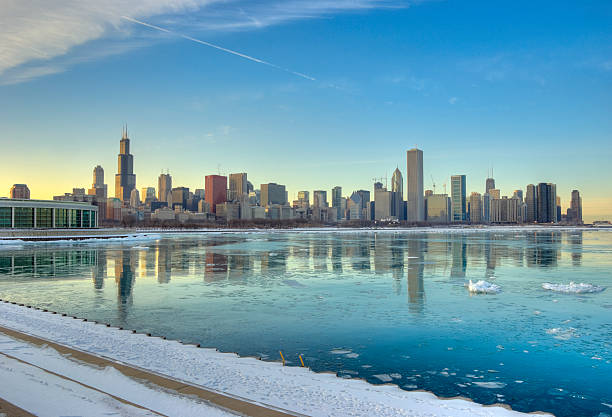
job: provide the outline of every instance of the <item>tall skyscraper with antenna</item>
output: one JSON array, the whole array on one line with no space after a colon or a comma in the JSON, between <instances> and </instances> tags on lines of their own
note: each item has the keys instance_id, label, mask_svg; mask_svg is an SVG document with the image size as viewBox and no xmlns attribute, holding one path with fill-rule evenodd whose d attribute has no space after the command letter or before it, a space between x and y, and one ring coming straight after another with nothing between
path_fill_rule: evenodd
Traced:
<instances>
[{"instance_id":1,"label":"tall skyscraper with antenna","mask_svg":"<svg viewBox=\"0 0 612 417\"><path fill-rule=\"evenodd\" d=\"M122 134L122 138L120 141L120 152L118 156L118 172L115 177L115 197L124 202L129 202L130 200L132 190L136 188L136 177L133 171L133 155L130 154L130 140L128 136L127 126L124 126Z\"/></svg>"}]
</instances>

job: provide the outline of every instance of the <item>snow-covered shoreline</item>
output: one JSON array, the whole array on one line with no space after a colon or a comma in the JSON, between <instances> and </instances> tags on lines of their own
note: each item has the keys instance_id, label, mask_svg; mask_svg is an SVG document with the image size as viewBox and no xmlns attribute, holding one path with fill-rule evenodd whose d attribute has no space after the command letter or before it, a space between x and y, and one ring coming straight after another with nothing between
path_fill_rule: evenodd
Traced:
<instances>
[{"instance_id":1,"label":"snow-covered shoreline","mask_svg":"<svg viewBox=\"0 0 612 417\"><path fill-rule=\"evenodd\" d=\"M394 385L372 385L360 379L344 379L328 373L315 373L306 368L283 366L279 363L261 361L254 358L242 358L235 354L218 352L212 349L205 349L122 330L25 307L2 302L0 306L0 325L106 358L118 361L255 403L264 404L302 414L316 416L341 415L413 416L438 415L465 416L511 416L524 414L499 406L484 406L465 399L441 399L431 393L419 391L405 391Z\"/></svg>"}]
</instances>

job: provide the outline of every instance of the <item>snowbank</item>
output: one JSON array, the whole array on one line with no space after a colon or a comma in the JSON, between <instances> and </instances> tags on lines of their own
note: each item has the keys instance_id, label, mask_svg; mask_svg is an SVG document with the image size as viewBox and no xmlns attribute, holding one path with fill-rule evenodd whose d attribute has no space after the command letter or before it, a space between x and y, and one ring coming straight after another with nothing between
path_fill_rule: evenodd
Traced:
<instances>
[{"instance_id":1,"label":"snowbank","mask_svg":"<svg viewBox=\"0 0 612 417\"><path fill-rule=\"evenodd\" d=\"M251 358L241 358L234 354L222 353L212 349L201 349L194 346L121 330L6 303L0 303L0 325L64 344L68 346L159 373L249 401L270 405L302 414L313 416L426 416L435 415L458 416L516 416L524 414L498 406L486 407L464 399L443 400L428 392L404 391L394 385L372 385L359 379L344 379L328 373L317 374L306 368L283 366L277 362L266 362Z\"/></svg>"},{"instance_id":2,"label":"snowbank","mask_svg":"<svg viewBox=\"0 0 612 417\"><path fill-rule=\"evenodd\" d=\"M570 282L569 284L565 284L543 283L542 288L552 291L557 292L569 294L573 294L596 293L601 292L605 290L605 287L597 286L592 284L584 283L580 283Z\"/></svg>"},{"instance_id":3,"label":"snowbank","mask_svg":"<svg viewBox=\"0 0 612 417\"><path fill-rule=\"evenodd\" d=\"M496 294L501 292L501 287L498 285L482 280L480 280L475 283L473 283L471 279L467 286L470 293L491 294Z\"/></svg>"}]
</instances>

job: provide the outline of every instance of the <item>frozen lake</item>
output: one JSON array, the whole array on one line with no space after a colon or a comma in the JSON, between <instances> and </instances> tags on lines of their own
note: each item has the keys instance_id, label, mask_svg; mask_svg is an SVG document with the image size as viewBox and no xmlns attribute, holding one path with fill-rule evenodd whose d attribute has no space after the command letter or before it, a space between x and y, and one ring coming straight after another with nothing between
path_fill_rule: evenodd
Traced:
<instances>
[{"instance_id":1,"label":"frozen lake","mask_svg":"<svg viewBox=\"0 0 612 417\"><path fill-rule=\"evenodd\" d=\"M393 383L405 389L425 389L441 396L466 396L480 403L506 403L520 411L549 411L561 416L612 414L612 288L612 231L507 228L481 231L275 232L241 233L164 234L161 239L122 242L21 244L15 243L0 245L0 297L127 328L271 360L278 360L280 349L290 364L297 365L301 354L307 366L317 371L332 371L345 378L363 378L373 383ZM476 288L486 293L469 292L467 285L471 278ZM477 286L479 279L495 285Z\"/></svg>"}]
</instances>

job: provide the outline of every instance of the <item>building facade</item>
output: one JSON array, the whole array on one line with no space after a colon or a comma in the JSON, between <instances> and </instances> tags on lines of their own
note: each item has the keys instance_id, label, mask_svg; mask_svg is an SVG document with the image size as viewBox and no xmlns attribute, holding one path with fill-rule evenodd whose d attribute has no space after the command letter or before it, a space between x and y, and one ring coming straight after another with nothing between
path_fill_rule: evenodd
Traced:
<instances>
[{"instance_id":1,"label":"building facade","mask_svg":"<svg viewBox=\"0 0 612 417\"><path fill-rule=\"evenodd\" d=\"M205 200L210 206L211 211L216 214L216 205L220 204L225 202L227 197L227 177L219 175L209 175L205 177Z\"/></svg>"},{"instance_id":2,"label":"building facade","mask_svg":"<svg viewBox=\"0 0 612 417\"><path fill-rule=\"evenodd\" d=\"M472 192L470 196L469 203L470 208L469 211L469 217L470 223L474 224L478 224L483 222L482 198L481 194L476 192Z\"/></svg>"},{"instance_id":3,"label":"building facade","mask_svg":"<svg viewBox=\"0 0 612 417\"><path fill-rule=\"evenodd\" d=\"M534 184L529 184L526 188L525 197L526 211L524 221L528 223L532 223L537 221L537 203L536 188Z\"/></svg>"},{"instance_id":4,"label":"building facade","mask_svg":"<svg viewBox=\"0 0 612 417\"><path fill-rule=\"evenodd\" d=\"M41 229L54 228L93 228L98 227L98 207L88 203L21 199L0 199L0 229L30 229L37 228Z\"/></svg>"},{"instance_id":5,"label":"building facade","mask_svg":"<svg viewBox=\"0 0 612 417\"><path fill-rule=\"evenodd\" d=\"M128 136L127 128L124 128L122 138L120 142L120 152L118 156L118 172L115 177L115 198L119 199L123 202L130 202L131 192L136 186L136 177L133 171L134 165L133 160L133 156L130 152L130 140Z\"/></svg>"},{"instance_id":6,"label":"building facade","mask_svg":"<svg viewBox=\"0 0 612 417\"><path fill-rule=\"evenodd\" d=\"M465 222L467 219L466 194L466 175L455 175L451 177L451 186L452 222Z\"/></svg>"},{"instance_id":7,"label":"building facade","mask_svg":"<svg viewBox=\"0 0 612 417\"><path fill-rule=\"evenodd\" d=\"M273 204L283 205L287 203L286 198L286 189L284 185L273 183L269 183L265 184L261 184L260 189L260 204L263 208Z\"/></svg>"},{"instance_id":8,"label":"building facade","mask_svg":"<svg viewBox=\"0 0 612 417\"><path fill-rule=\"evenodd\" d=\"M415 148L407 151L407 178L406 199L407 203L406 214L406 220L410 222L420 222L424 221L424 197L423 174L423 151Z\"/></svg>"},{"instance_id":9,"label":"building facade","mask_svg":"<svg viewBox=\"0 0 612 417\"><path fill-rule=\"evenodd\" d=\"M158 179L158 201L163 202L169 202L169 198L172 188L172 176L168 173L161 173Z\"/></svg>"},{"instance_id":10,"label":"building facade","mask_svg":"<svg viewBox=\"0 0 612 417\"><path fill-rule=\"evenodd\" d=\"M229 182L228 201L238 201L244 195L248 195L248 182L246 173L235 173L229 175Z\"/></svg>"},{"instance_id":11,"label":"building facade","mask_svg":"<svg viewBox=\"0 0 612 417\"><path fill-rule=\"evenodd\" d=\"M313 193L313 207L324 208L324 207L328 207L327 196L327 192L323 190L315 190Z\"/></svg>"},{"instance_id":12,"label":"building facade","mask_svg":"<svg viewBox=\"0 0 612 417\"><path fill-rule=\"evenodd\" d=\"M96 196L99 199L105 199L108 197L107 190L107 186L104 182L104 169L98 164L93 170L93 177L92 188L88 189L88 194Z\"/></svg>"},{"instance_id":13,"label":"building facade","mask_svg":"<svg viewBox=\"0 0 612 417\"><path fill-rule=\"evenodd\" d=\"M13 199L30 199L30 191L27 185L25 184L15 184L11 187L10 192L10 198Z\"/></svg>"}]
</instances>

